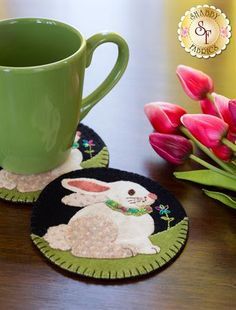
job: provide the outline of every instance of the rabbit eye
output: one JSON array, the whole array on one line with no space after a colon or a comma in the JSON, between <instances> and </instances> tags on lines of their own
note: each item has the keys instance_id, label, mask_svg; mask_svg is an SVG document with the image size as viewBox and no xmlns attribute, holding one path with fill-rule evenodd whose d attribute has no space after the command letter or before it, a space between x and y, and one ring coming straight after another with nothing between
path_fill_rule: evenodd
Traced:
<instances>
[{"instance_id":1,"label":"rabbit eye","mask_svg":"<svg viewBox=\"0 0 236 310\"><path fill-rule=\"evenodd\" d=\"M132 196L135 194L135 190L131 189L128 191L128 193L131 197Z\"/></svg>"}]
</instances>

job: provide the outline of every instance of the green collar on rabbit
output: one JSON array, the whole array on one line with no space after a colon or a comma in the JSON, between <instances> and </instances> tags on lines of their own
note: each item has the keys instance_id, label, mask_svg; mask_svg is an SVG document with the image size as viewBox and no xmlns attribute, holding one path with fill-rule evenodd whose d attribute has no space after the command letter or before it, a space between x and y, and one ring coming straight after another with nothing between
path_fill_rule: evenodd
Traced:
<instances>
[{"instance_id":1,"label":"green collar on rabbit","mask_svg":"<svg viewBox=\"0 0 236 310\"><path fill-rule=\"evenodd\" d=\"M149 206L147 206L142 208L136 209L138 208L127 208L121 205L117 202L113 200L110 199L105 202L108 207L115 211L117 211L122 213L125 215L141 216L145 214L150 213L152 212L152 208Z\"/></svg>"}]
</instances>

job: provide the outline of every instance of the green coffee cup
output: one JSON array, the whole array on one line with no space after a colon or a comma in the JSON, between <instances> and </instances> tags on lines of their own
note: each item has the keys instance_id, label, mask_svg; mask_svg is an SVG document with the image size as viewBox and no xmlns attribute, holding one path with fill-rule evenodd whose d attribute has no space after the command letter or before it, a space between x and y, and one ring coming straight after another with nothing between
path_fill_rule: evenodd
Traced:
<instances>
[{"instance_id":1,"label":"green coffee cup","mask_svg":"<svg viewBox=\"0 0 236 310\"><path fill-rule=\"evenodd\" d=\"M90 110L94 105L110 91L122 76L127 66L129 54L128 47L125 41L117 33L97 33L86 41L78 30L66 24L53 20L37 18L21 18L0 21L0 166L5 169L17 173L28 174L44 172L54 168L63 163L69 155L78 123ZM118 57L114 67L108 76L97 89L82 100L82 96L85 68L90 65L94 50L100 45L109 42L115 43L118 47Z\"/></svg>"}]
</instances>

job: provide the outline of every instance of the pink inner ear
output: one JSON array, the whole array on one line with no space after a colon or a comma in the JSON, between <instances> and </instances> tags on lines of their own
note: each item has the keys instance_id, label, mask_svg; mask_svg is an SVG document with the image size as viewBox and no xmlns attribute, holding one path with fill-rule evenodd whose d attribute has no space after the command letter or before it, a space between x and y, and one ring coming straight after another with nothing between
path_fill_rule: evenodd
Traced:
<instances>
[{"instance_id":1,"label":"pink inner ear","mask_svg":"<svg viewBox=\"0 0 236 310\"><path fill-rule=\"evenodd\" d=\"M100 185L90 181L75 180L73 181L69 181L68 184L69 185L80 189L89 192L103 192L109 190L110 188L106 186Z\"/></svg>"}]
</instances>

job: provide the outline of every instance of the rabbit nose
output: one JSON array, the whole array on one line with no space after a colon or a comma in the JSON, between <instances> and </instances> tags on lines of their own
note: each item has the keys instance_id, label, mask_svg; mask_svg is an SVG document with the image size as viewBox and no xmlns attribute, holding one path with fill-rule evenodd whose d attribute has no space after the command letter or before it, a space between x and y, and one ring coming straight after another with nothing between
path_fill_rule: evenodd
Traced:
<instances>
[{"instance_id":1,"label":"rabbit nose","mask_svg":"<svg viewBox=\"0 0 236 310\"><path fill-rule=\"evenodd\" d=\"M149 192L148 197L154 200L156 200L158 198L156 194L152 193L150 193Z\"/></svg>"}]
</instances>

